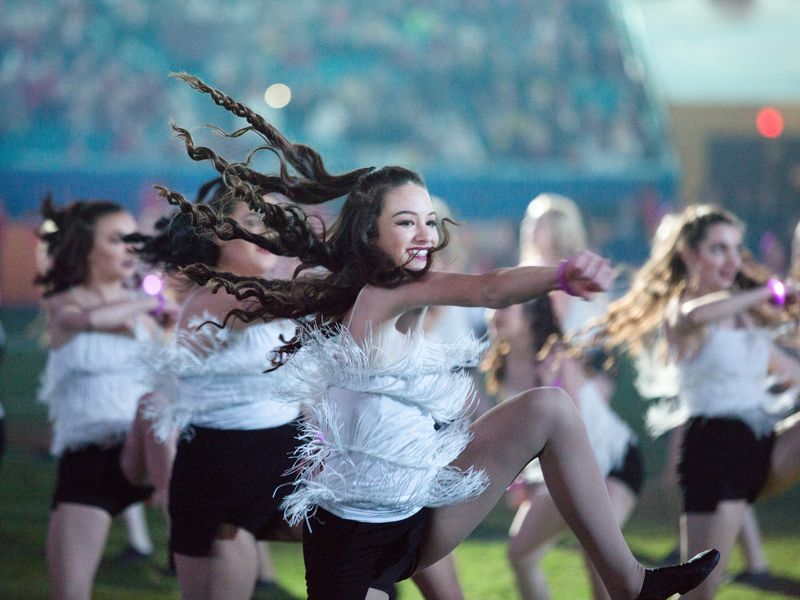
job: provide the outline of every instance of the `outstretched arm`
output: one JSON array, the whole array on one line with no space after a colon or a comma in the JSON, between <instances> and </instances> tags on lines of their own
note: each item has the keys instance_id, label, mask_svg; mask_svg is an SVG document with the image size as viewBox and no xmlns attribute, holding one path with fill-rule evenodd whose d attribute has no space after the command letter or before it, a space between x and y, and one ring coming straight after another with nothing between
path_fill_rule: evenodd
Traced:
<instances>
[{"instance_id":1,"label":"outstretched arm","mask_svg":"<svg viewBox=\"0 0 800 600\"><path fill-rule=\"evenodd\" d=\"M420 307L434 305L472 306L494 308L501 308L527 301L543 293L566 287L574 294L587 297L593 293L605 290L613 280L613 272L607 260L590 252L581 252L562 267L519 267L498 269L482 275L471 275L455 273L432 272L419 281L388 290L383 290L383 304L387 313L386 318Z\"/></svg>"},{"instance_id":2,"label":"outstretched arm","mask_svg":"<svg viewBox=\"0 0 800 600\"><path fill-rule=\"evenodd\" d=\"M726 291L717 292L682 302L675 313L673 327L680 330L692 329L710 322L721 320L735 316L769 300L772 296L771 290L765 286L737 293L733 293Z\"/></svg>"}]
</instances>

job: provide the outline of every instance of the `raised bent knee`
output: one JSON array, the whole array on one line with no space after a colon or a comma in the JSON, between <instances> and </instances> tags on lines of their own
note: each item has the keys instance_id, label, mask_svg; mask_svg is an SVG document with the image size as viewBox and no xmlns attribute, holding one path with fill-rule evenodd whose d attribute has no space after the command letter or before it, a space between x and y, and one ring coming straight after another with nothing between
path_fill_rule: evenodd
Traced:
<instances>
[{"instance_id":1,"label":"raised bent knee","mask_svg":"<svg viewBox=\"0 0 800 600\"><path fill-rule=\"evenodd\" d=\"M556 426L573 422L580 422L581 417L572 398L563 390L557 387L541 387L527 391L518 398L523 405L527 416L533 422L548 423Z\"/></svg>"}]
</instances>

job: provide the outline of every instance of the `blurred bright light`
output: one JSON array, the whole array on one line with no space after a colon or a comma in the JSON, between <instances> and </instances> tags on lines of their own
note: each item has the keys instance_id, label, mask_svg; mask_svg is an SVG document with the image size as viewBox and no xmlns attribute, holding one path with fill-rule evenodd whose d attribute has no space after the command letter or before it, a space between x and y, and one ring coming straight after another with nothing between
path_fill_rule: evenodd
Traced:
<instances>
[{"instance_id":1,"label":"blurred bright light","mask_svg":"<svg viewBox=\"0 0 800 600\"><path fill-rule=\"evenodd\" d=\"M46 219L42 224L40 230L41 234L48 234L56 232L59 229L54 220L50 219Z\"/></svg>"},{"instance_id":2,"label":"blurred bright light","mask_svg":"<svg viewBox=\"0 0 800 600\"><path fill-rule=\"evenodd\" d=\"M269 85L264 94L264 99L267 105L272 108L279 109L288 105L291 100L291 89L287 85L280 83Z\"/></svg>"},{"instance_id":3,"label":"blurred bright light","mask_svg":"<svg viewBox=\"0 0 800 600\"><path fill-rule=\"evenodd\" d=\"M758 133L764 137L772 139L777 138L782 134L784 127L784 121L780 112L776 109L772 107L766 107L759 110L756 119L756 126Z\"/></svg>"},{"instance_id":4,"label":"blurred bright light","mask_svg":"<svg viewBox=\"0 0 800 600\"><path fill-rule=\"evenodd\" d=\"M142 283L142 287L145 293L149 295L158 295L161 291L163 287L163 283L161 279L158 275L154 274L148 274L143 278Z\"/></svg>"}]
</instances>

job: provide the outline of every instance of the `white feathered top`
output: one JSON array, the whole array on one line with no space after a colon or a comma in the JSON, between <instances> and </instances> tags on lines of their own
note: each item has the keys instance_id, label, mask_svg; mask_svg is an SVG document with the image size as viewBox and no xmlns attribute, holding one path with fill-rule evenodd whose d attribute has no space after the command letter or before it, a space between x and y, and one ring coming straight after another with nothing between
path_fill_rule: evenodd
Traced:
<instances>
[{"instance_id":1,"label":"white feathered top","mask_svg":"<svg viewBox=\"0 0 800 600\"><path fill-rule=\"evenodd\" d=\"M297 455L295 489L284 502L286 520L293 525L312 514L318 505L342 518L371 522L386 522L404 519L424 507L455 503L480 494L488 483L484 471L460 470L448 465L463 451L470 439L468 415L474 395L471 378L462 368L475 365L485 345L469 334L456 343L432 343L419 332L399 336L403 343L384 349L368 341L361 348L344 327L330 337L318 331L304 336L302 350L282 368L287 376L287 393L311 406Z\"/></svg>"},{"instance_id":2,"label":"white feathered top","mask_svg":"<svg viewBox=\"0 0 800 600\"><path fill-rule=\"evenodd\" d=\"M731 328L712 325L708 326L708 334L705 343L696 356L678 363L679 393L680 401L686 406L689 416L738 418L746 422L757 435L769 435L774 429L775 417L767 413L766 408L770 401L765 384L768 373L771 339L765 330L750 328Z\"/></svg>"},{"instance_id":3,"label":"white feathered top","mask_svg":"<svg viewBox=\"0 0 800 600\"><path fill-rule=\"evenodd\" d=\"M144 366L139 360L142 352L151 343L145 329L139 325L132 336L111 332L87 331L78 333L63 345L49 352L38 396L39 401L47 405L53 430L51 452L57 456L67 449L73 450L90 444L110 445L124 440L136 413L138 399L150 390Z\"/></svg>"},{"instance_id":4,"label":"white feathered top","mask_svg":"<svg viewBox=\"0 0 800 600\"><path fill-rule=\"evenodd\" d=\"M711 322L707 327L706 340L696 355L677 361L647 377L648 386L665 398L653 404L647 411L646 422L650 433L658 435L682 424L692 417L727 418L739 419L746 423L757 436L765 436L772 433L784 407L782 402L776 403L767 390L767 382L771 342L771 336L767 330L750 327L742 328L723 327ZM644 369L654 370L660 363L649 357L638 365Z\"/></svg>"},{"instance_id":5,"label":"white feathered top","mask_svg":"<svg viewBox=\"0 0 800 600\"><path fill-rule=\"evenodd\" d=\"M164 438L173 427L181 430L190 424L221 429L255 429L273 427L286 424L299 416L299 402L282 398L279 382L283 379L282 369L266 373L273 350L282 345L281 336L289 340L294 334L294 325L288 321L254 324L238 330L218 327L206 321L216 321L210 313L190 320L186 329L178 333L173 343L159 350L150 362L156 376L157 388L161 392L151 405L148 413L154 418L156 434Z\"/></svg>"}]
</instances>

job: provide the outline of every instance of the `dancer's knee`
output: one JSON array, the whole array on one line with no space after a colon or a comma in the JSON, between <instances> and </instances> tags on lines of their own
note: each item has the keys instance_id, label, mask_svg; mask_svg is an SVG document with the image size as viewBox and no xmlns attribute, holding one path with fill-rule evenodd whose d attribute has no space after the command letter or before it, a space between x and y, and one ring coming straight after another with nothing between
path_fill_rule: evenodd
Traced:
<instances>
[{"instance_id":1,"label":"dancer's knee","mask_svg":"<svg viewBox=\"0 0 800 600\"><path fill-rule=\"evenodd\" d=\"M523 418L529 419L528 423L535 422L547 424L553 427L559 427L576 421L580 422L580 416L573 401L568 394L560 388L554 387L542 387L530 390L518 398L521 405L520 410L526 412Z\"/></svg>"}]
</instances>

